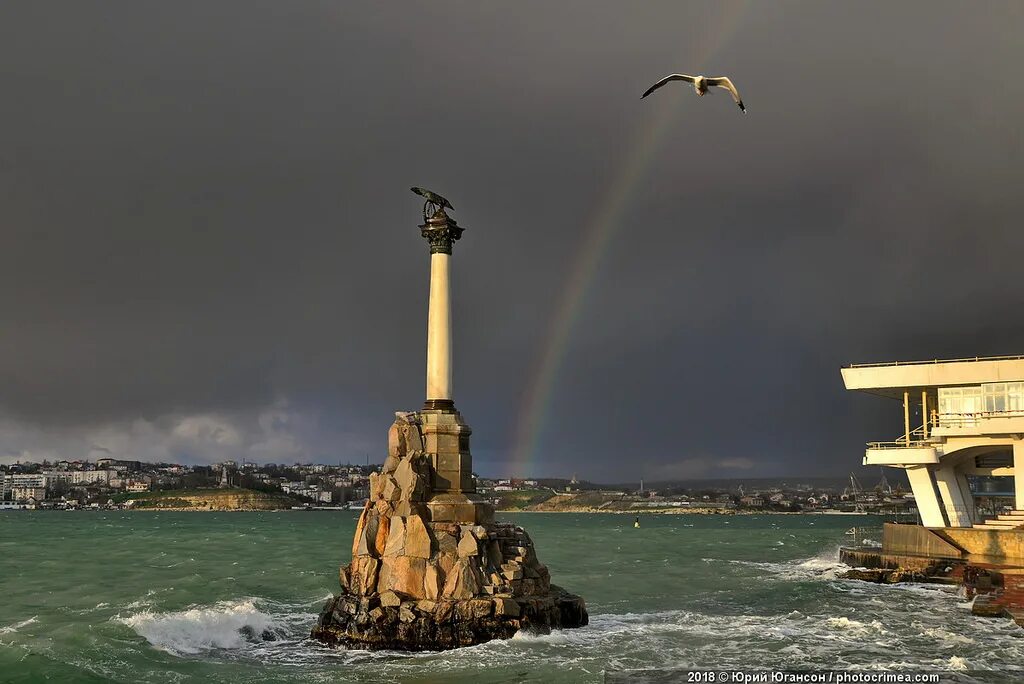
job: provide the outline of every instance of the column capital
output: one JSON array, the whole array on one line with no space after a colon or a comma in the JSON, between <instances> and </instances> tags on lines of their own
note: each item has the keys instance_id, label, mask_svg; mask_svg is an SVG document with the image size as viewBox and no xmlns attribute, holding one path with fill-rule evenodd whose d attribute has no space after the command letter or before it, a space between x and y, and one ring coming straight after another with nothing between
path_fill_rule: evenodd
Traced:
<instances>
[{"instance_id":1,"label":"column capital","mask_svg":"<svg viewBox=\"0 0 1024 684\"><path fill-rule=\"evenodd\" d=\"M430 246L430 253L452 254L453 243L460 238L464 229L458 226L457 222L446 214L443 208L439 208L433 215L426 220L425 224L421 225L421 235L426 238Z\"/></svg>"}]
</instances>

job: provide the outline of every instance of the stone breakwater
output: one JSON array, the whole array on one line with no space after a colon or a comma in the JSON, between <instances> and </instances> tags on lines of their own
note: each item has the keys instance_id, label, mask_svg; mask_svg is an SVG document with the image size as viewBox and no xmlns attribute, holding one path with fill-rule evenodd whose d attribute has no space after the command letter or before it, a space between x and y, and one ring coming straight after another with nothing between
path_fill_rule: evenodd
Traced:
<instances>
[{"instance_id":1,"label":"stone breakwater","mask_svg":"<svg viewBox=\"0 0 1024 684\"><path fill-rule=\"evenodd\" d=\"M381 473L371 476L371 495L360 516L353 541L351 562L339 570L341 593L327 602L311 635L324 643L352 648L420 650L439 650L480 643L497 638L509 638L521 629L545 634L552 629L585 626L589 620L583 599L551 584L548 568L538 560L532 540L521 526L493 523L493 509L486 506L473 524L431 520L430 497L431 468L429 455L425 454L416 414L400 414L389 434L389 454Z\"/></svg>"}]
</instances>

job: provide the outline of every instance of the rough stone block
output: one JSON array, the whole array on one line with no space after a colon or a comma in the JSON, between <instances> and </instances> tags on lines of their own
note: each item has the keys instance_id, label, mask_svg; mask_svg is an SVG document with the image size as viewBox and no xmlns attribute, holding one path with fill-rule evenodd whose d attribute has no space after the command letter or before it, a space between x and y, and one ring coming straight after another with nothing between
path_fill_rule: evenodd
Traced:
<instances>
[{"instance_id":1,"label":"rough stone block","mask_svg":"<svg viewBox=\"0 0 1024 684\"><path fill-rule=\"evenodd\" d=\"M344 594L345 593L350 593L349 570L348 566L341 566L339 569L339 583Z\"/></svg>"},{"instance_id":2,"label":"rough stone block","mask_svg":"<svg viewBox=\"0 0 1024 684\"><path fill-rule=\"evenodd\" d=\"M438 550L440 554L458 554L458 537L446 531L437 531L435 526L435 535L437 540Z\"/></svg>"},{"instance_id":3,"label":"rough stone block","mask_svg":"<svg viewBox=\"0 0 1024 684\"><path fill-rule=\"evenodd\" d=\"M401 605L402 601L401 597L395 591L386 591L381 594L380 599L381 606L388 607L396 607Z\"/></svg>"},{"instance_id":4,"label":"rough stone block","mask_svg":"<svg viewBox=\"0 0 1024 684\"><path fill-rule=\"evenodd\" d=\"M379 584L380 590L391 590L415 598L424 598L425 577L427 564L425 559L404 556L384 557L381 569Z\"/></svg>"},{"instance_id":5,"label":"rough stone block","mask_svg":"<svg viewBox=\"0 0 1024 684\"><path fill-rule=\"evenodd\" d=\"M493 598L494 608L494 615L497 616L519 617L521 609L519 603L509 598Z\"/></svg>"},{"instance_id":6,"label":"rough stone block","mask_svg":"<svg viewBox=\"0 0 1024 684\"><path fill-rule=\"evenodd\" d=\"M503 570L502 575L506 580L511 581L516 581L521 580L523 575L522 570Z\"/></svg>"},{"instance_id":7,"label":"rough stone block","mask_svg":"<svg viewBox=\"0 0 1024 684\"><path fill-rule=\"evenodd\" d=\"M373 543L373 554L379 557L383 555L385 551L390 530L391 516L378 516L378 522L376 534Z\"/></svg>"},{"instance_id":8,"label":"rough stone block","mask_svg":"<svg viewBox=\"0 0 1024 684\"><path fill-rule=\"evenodd\" d=\"M388 457L398 459L405 454L404 453L401 434L403 428L401 420L396 420L389 429L388 434Z\"/></svg>"},{"instance_id":9,"label":"rough stone block","mask_svg":"<svg viewBox=\"0 0 1024 684\"><path fill-rule=\"evenodd\" d=\"M413 452L422 451L424 447L423 440L419 425L412 423L407 424L402 432L402 439L406 454L410 456Z\"/></svg>"},{"instance_id":10,"label":"rough stone block","mask_svg":"<svg viewBox=\"0 0 1024 684\"><path fill-rule=\"evenodd\" d=\"M366 553L365 544L365 529L368 512L368 508L364 507L358 519L355 533L353 539L352 552L352 556L362 555ZM362 554L359 552L362 548Z\"/></svg>"},{"instance_id":11,"label":"rough stone block","mask_svg":"<svg viewBox=\"0 0 1024 684\"><path fill-rule=\"evenodd\" d=\"M479 555L479 547L477 539L470 533L463 533L458 545L458 555L463 558L473 556Z\"/></svg>"},{"instance_id":12,"label":"rough stone block","mask_svg":"<svg viewBox=\"0 0 1024 684\"><path fill-rule=\"evenodd\" d=\"M423 594L426 599L435 600L439 598L444 584L443 579L445 575L435 562L429 562L426 567L424 577L424 587Z\"/></svg>"},{"instance_id":13,"label":"rough stone block","mask_svg":"<svg viewBox=\"0 0 1024 684\"><path fill-rule=\"evenodd\" d=\"M489 599L475 599L467 602L470 609L470 615L472 619L482 619L490 616L493 610L493 602Z\"/></svg>"},{"instance_id":14,"label":"rough stone block","mask_svg":"<svg viewBox=\"0 0 1024 684\"><path fill-rule=\"evenodd\" d=\"M500 568L504 560L501 552L499 542L491 540L486 543L487 558L489 566L495 569Z\"/></svg>"},{"instance_id":15,"label":"rough stone block","mask_svg":"<svg viewBox=\"0 0 1024 684\"><path fill-rule=\"evenodd\" d=\"M379 561L371 556L360 556L353 559L350 565L350 585L356 589L360 594L370 594L375 593L378 579Z\"/></svg>"},{"instance_id":16,"label":"rough stone block","mask_svg":"<svg viewBox=\"0 0 1024 684\"><path fill-rule=\"evenodd\" d=\"M431 540L430 535L421 517L416 514L405 519L405 530L406 536L404 546L404 551L406 555L425 559L431 557Z\"/></svg>"},{"instance_id":17,"label":"rough stone block","mask_svg":"<svg viewBox=\"0 0 1024 684\"><path fill-rule=\"evenodd\" d=\"M398 516L393 516L390 523L390 527L384 554L385 557L399 556L405 554L406 532L406 527L405 518Z\"/></svg>"},{"instance_id":18,"label":"rough stone block","mask_svg":"<svg viewBox=\"0 0 1024 684\"><path fill-rule=\"evenodd\" d=\"M480 584L472 563L466 559L460 559L454 566L448 575L442 593L443 598L459 599L459 600L472 598L479 592Z\"/></svg>"},{"instance_id":19,"label":"rough stone block","mask_svg":"<svg viewBox=\"0 0 1024 684\"><path fill-rule=\"evenodd\" d=\"M414 470L409 459L401 459L401 460L393 476L397 484L402 490L401 497L404 499L409 499L417 488L418 475Z\"/></svg>"},{"instance_id":20,"label":"rough stone block","mask_svg":"<svg viewBox=\"0 0 1024 684\"><path fill-rule=\"evenodd\" d=\"M382 495L384 499L391 502L395 502L401 499L401 489L393 476L389 475L383 475L384 484L382 490Z\"/></svg>"},{"instance_id":21,"label":"rough stone block","mask_svg":"<svg viewBox=\"0 0 1024 684\"><path fill-rule=\"evenodd\" d=\"M436 556L437 565L446 577L450 574L459 557L455 554L445 554Z\"/></svg>"},{"instance_id":22,"label":"rough stone block","mask_svg":"<svg viewBox=\"0 0 1024 684\"><path fill-rule=\"evenodd\" d=\"M437 603L434 613L434 619L436 623L443 624L450 621L455 609L455 603L450 601L443 601Z\"/></svg>"}]
</instances>

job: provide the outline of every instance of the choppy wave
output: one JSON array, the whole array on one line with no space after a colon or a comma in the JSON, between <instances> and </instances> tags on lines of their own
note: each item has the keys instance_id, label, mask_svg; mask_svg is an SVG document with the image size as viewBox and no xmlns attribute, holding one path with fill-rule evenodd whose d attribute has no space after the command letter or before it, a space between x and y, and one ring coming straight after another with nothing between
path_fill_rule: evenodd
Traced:
<instances>
[{"instance_id":1,"label":"choppy wave","mask_svg":"<svg viewBox=\"0 0 1024 684\"><path fill-rule=\"evenodd\" d=\"M440 653L333 651L307 638L334 577L326 578L327 561L311 559L329 534L338 534L331 517L277 516L258 529L275 543L255 546L238 534L207 535L206 527L248 531L254 517L179 517L190 535L187 557L163 552L166 544L181 543L176 534L112 535L102 554L105 563L112 552L125 565L142 556L155 566L112 587L95 578L85 595L71 573L47 579L67 607L58 609L20 597L21 612L0 621L0 672L18 672L24 679L46 667L70 680L83 671L100 680L153 682L190 681L369 682L568 682L601 681L603 672L646 670L661 672L683 668L878 669L936 670L968 673L962 681L1007 682L1024 680L1024 633L1011 622L973 617L964 596L951 587L935 585L883 585L843 580L837 544L844 541L845 521L819 521L815 528L803 518L771 519L778 532L753 529L751 521L700 518L672 529L651 524L636 534L611 534L602 519L538 515L530 524L543 557L560 583L591 601L591 624L583 629L531 635ZM94 533L68 524L56 537L80 536L76 554L87 557L95 547ZM126 524L139 527L150 519L125 515ZM234 566L259 567L256 581ZM184 570L164 567L190 556ZM45 562L53 552L40 548L38 559ZM120 557L110 548L125 539ZM62 573L66 566L54 565L48 572Z\"/></svg>"},{"instance_id":2,"label":"choppy wave","mask_svg":"<svg viewBox=\"0 0 1024 684\"><path fill-rule=\"evenodd\" d=\"M6 634L13 633L24 627L28 626L37 622L37 616L32 617L11 625L0 627L0 634Z\"/></svg>"},{"instance_id":3,"label":"choppy wave","mask_svg":"<svg viewBox=\"0 0 1024 684\"><path fill-rule=\"evenodd\" d=\"M261 609L258 598L246 598L241 600L223 601L207 607L199 606L180 611L156 613L146 610L123 617L119 616L115 620L131 628L156 648L175 654L193 654L216 649L238 649L254 642L274 641L289 636L289 627L280 614L276 616Z\"/></svg>"}]
</instances>

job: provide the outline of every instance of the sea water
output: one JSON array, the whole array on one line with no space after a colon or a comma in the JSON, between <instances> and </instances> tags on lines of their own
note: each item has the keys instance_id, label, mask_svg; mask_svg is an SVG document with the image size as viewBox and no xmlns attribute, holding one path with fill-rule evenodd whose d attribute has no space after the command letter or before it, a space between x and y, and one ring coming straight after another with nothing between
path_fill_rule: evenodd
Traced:
<instances>
[{"instance_id":1,"label":"sea water","mask_svg":"<svg viewBox=\"0 0 1024 684\"><path fill-rule=\"evenodd\" d=\"M648 674L683 668L805 668L931 670L959 673L960 681L1024 682L1024 631L1007 620L976 618L956 588L934 585L877 585L840 579L838 547L855 540L844 532L856 525L862 537L878 539L879 518L802 515L645 515L636 529L633 516L606 514L498 514L527 528L554 582L585 597L590 613L590 626L541 636L527 635L449 652L417 654L328 650L307 638L320 608L337 586L337 567L348 560L356 516L352 511L228 513L0 511L0 682L72 681L91 682L601 682L606 673L640 671Z\"/></svg>"}]
</instances>

